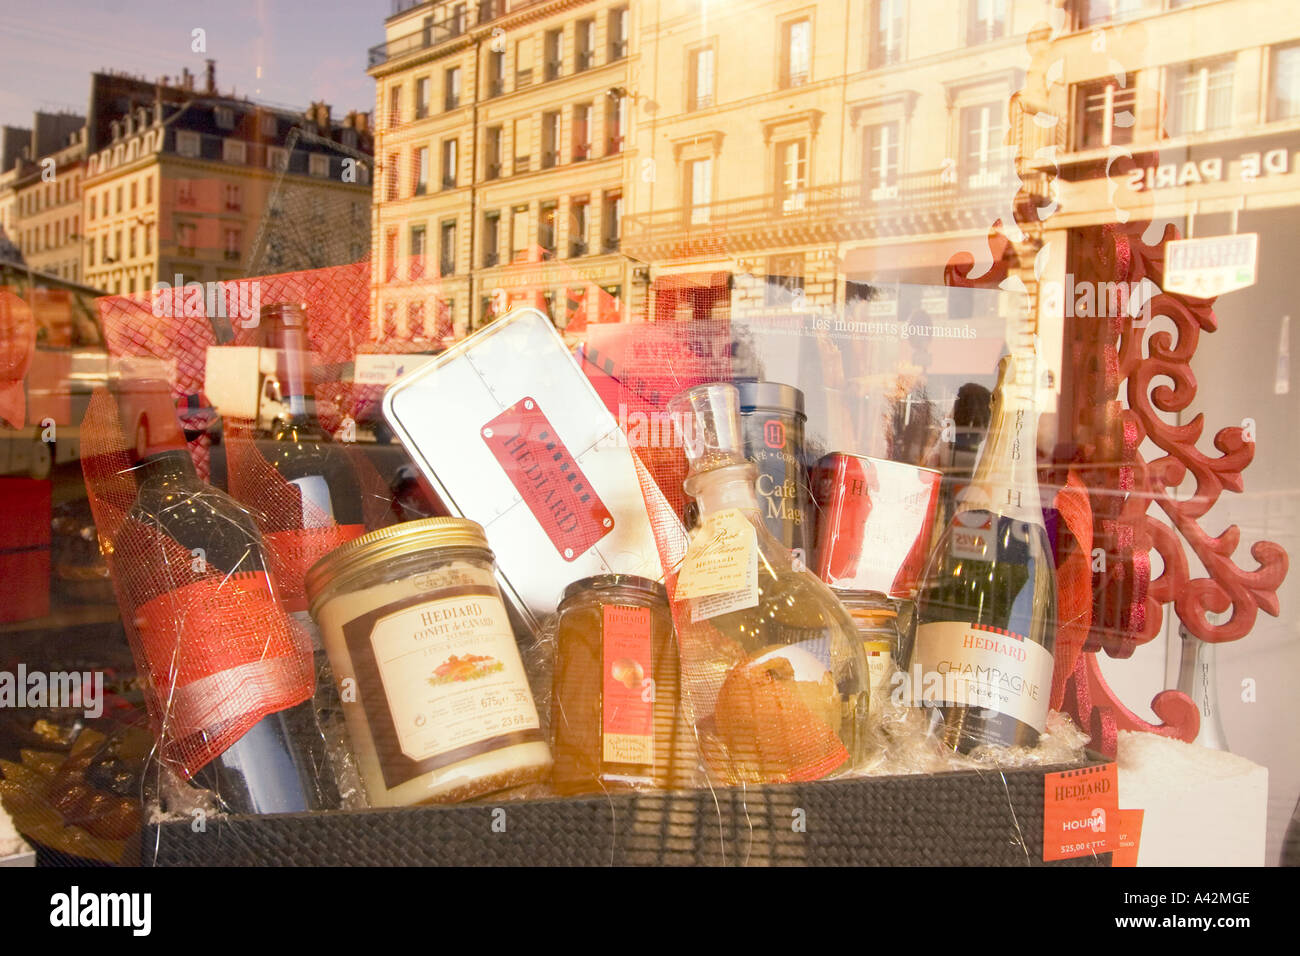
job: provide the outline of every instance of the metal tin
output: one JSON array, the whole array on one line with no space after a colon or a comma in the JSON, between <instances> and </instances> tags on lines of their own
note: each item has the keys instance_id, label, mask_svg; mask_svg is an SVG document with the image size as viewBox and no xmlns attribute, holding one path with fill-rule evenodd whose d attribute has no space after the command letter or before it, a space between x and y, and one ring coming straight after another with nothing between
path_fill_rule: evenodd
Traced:
<instances>
[{"instance_id":1,"label":"metal tin","mask_svg":"<svg viewBox=\"0 0 1300 956\"><path fill-rule=\"evenodd\" d=\"M756 381L735 382L738 391L746 457L758 466L757 489L764 523L768 530L801 561L807 562L814 538L812 503L804 463L804 395L799 389L786 384Z\"/></svg>"},{"instance_id":2,"label":"metal tin","mask_svg":"<svg viewBox=\"0 0 1300 956\"><path fill-rule=\"evenodd\" d=\"M530 629L553 612L564 587L578 578L609 572L662 577L662 567L635 464L626 436L547 318L533 309L521 309L497 320L398 380L384 393L383 414L412 459L450 512L481 523L497 559L502 589Z\"/></svg>"},{"instance_id":3,"label":"metal tin","mask_svg":"<svg viewBox=\"0 0 1300 956\"><path fill-rule=\"evenodd\" d=\"M833 453L824 457L813 470L813 491L819 514L814 570L829 586L844 590L878 592L896 598L910 598L915 594L928 552L938 501L942 474L937 471L896 462L842 453Z\"/></svg>"}]
</instances>

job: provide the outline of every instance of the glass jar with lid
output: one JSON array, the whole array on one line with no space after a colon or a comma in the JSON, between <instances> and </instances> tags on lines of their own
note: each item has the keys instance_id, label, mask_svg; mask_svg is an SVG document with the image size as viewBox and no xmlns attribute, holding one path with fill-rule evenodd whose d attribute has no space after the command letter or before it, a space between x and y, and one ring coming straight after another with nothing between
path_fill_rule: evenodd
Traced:
<instances>
[{"instance_id":1,"label":"glass jar with lid","mask_svg":"<svg viewBox=\"0 0 1300 956\"><path fill-rule=\"evenodd\" d=\"M308 572L305 583L312 615L320 626L326 651L340 688L347 725L371 806L396 806L430 802L456 802L506 788L545 780L552 762L515 639L494 576L494 559L481 526L464 518L429 518L391 526L363 535L321 559Z\"/></svg>"},{"instance_id":2,"label":"glass jar with lid","mask_svg":"<svg viewBox=\"0 0 1300 956\"><path fill-rule=\"evenodd\" d=\"M697 761L693 739L679 708L679 662L666 593L662 584L632 575L606 574L581 579L566 588L558 612L556 657L553 678L552 729L555 763L552 781L557 792L567 795L639 788L668 789L692 784Z\"/></svg>"}]
</instances>

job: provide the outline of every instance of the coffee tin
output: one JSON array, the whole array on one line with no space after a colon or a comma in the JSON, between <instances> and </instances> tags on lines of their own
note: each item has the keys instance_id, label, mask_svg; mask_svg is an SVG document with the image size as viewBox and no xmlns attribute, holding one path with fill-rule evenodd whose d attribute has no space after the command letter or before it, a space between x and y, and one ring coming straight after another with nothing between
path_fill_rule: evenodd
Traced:
<instances>
[{"instance_id":1,"label":"coffee tin","mask_svg":"<svg viewBox=\"0 0 1300 956\"><path fill-rule=\"evenodd\" d=\"M804 463L804 395L799 389L785 384L757 381L737 381L746 457L758 466L757 490L765 527L800 560L806 564L814 540L811 500Z\"/></svg>"}]
</instances>

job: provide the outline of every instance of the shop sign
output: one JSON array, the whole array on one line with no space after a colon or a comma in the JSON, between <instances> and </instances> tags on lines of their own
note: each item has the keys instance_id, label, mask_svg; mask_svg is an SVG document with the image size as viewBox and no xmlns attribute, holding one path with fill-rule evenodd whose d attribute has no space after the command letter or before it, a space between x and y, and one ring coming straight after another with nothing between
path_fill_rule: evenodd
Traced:
<instances>
[{"instance_id":1,"label":"shop sign","mask_svg":"<svg viewBox=\"0 0 1300 956\"><path fill-rule=\"evenodd\" d=\"M1221 156L1211 156L1200 159L1136 168L1129 172L1127 185L1135 191L1154 190L1185 187L1228 180L1250 182L1270 176L1287 174L1293 167L1292 158L1286 148L1274 148L1269 150L1246 152L1231 160ZM1236 177L1231 174L1231 167L1234 163L1238 168Z\"/></svg>"}]
</instances>

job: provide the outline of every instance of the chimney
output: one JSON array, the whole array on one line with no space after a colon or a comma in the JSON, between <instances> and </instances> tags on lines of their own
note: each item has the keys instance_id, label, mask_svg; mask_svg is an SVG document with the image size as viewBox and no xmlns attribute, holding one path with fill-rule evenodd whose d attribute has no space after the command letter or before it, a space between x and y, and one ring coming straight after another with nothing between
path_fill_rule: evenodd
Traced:
<instances>
[{"instance_id":1,"label":"chimney","mask_svg":"<svg viewBox=\"0 0 1300 956\"><path fill-rule=\"evenodd\" d=\"M216 88L216 63L215 59L206 59L206 83L205 92L209 95L215 95L217 91Z\"/></svg>"},{"instance_id":2,"label":"chimney","mask_svg":"<svg viewBox=\"0 0 1300 956\"><path fill-rule=\"evenodd\" d=\"M181 80L181 87L187 91L193 91L194 78L188 68L183 68Z\"/></svg>"}]
</instances>

